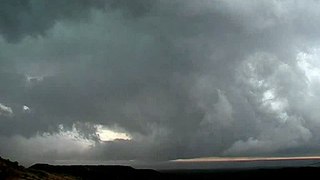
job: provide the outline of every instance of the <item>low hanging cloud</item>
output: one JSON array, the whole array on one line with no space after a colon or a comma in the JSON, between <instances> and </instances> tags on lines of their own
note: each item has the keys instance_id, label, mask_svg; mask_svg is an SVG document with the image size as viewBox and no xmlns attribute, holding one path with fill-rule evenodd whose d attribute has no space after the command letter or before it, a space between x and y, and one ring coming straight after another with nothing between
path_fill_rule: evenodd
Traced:
<instances>
[{"instance_id":1,"label":"low hanging cloud","mask_svg":"<svg viewBox=\"0 0 320 180\"><path fill-rule=\"evenodd\" d=\"M9 145L0 149L2 154L13 157L22 149L32 152L33 161L49 159L63 159L76 160L82 157L94 160L167 160L211 156L264 156L313 154L319 150L317 143L320 139L319 103L320 65L317 60L320 56L319 43L319 2L281 1L262 0L253 2L235 1L201 0L152 1L142 0L123 1L109 0L81 1L66 1L8 0L0 7L0 103L0 118L1 122L0 131L1 142ZM64 132L73 132L75 128L80 140L93 142L90 148L74 145L80 149L74 156L52 148L49 142L64 144L68 149L71 144L61 129L62 124ZM102 141L99 137L98 125L114 132L120 132L130 135L130 139L115 139L111 141ZM43 147L58 152L53 156L35 147ZM31 146L36 141L37 146Z\"/></svg>"},{"instance_id":2,"label":"low hanging cloud","mask_svg":"<svg viewBox=\"0 0 320 180\"><path fill-rule=\"evenodd\" d=\"M47 157L44 159L40 159L43 161L50 162L54 162L58 160L71 160L76 158L80 160L80 156L85 160L85 153L89 152L90 148L94 146L94 141L83 138L79 133L77 129L73 126L72 130L66 130L61 124L59 127L59 131L55 133L36 133L33 137L27 138L20 135L16 135L11 137L0 137L1 146L0 153L6 156L21 160L22 164L23 163L29 164L38 160L39 160L39 157Z\"/></svg>"}]
</instances>

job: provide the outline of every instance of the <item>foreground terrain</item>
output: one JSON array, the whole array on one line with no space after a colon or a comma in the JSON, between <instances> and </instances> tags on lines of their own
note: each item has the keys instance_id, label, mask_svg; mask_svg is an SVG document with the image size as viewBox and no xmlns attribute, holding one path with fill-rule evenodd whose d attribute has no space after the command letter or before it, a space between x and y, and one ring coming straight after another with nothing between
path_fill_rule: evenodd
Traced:
<instances>
[{"instance_id":1,"label":"foreground terrain","mask_svg":"<svg viewBox=\"0 0 320 180\"><path fill-rule=\"evenodd\" d=\"M0 180L15 180L19 179L34 180L40 180L44 179L49 180L72 180L77 178L68 175L64 175L60 174L59 175L50 173L43 171L30 168L26 168L22 166L21 166L16 162L12 162L8 160L4 159L0 157Z\"/></svg>"},{"instance_id":2,"label":"foreground terrain","mask_svg":"<svg viewBox=\"0 0 320 180\"><path fill-rule=\"evenodd\" d=\"M127 166L107 166L81 165L61 166L57 166L45 164L36 164L28 168L21 166L16 162L13 162L0 158L0 180L12 180L19 179L38 180L42 179L53 180L59 180L90 179L153 179L212 179L235 178L239 179L250 178L283 178L294 177L311 178L315 179L320 177L320 167L304 167L280 168L258 169L236 169L214 170L173 170L159 171L144 169L137 169Z\"/></svg>"}]
</instances>

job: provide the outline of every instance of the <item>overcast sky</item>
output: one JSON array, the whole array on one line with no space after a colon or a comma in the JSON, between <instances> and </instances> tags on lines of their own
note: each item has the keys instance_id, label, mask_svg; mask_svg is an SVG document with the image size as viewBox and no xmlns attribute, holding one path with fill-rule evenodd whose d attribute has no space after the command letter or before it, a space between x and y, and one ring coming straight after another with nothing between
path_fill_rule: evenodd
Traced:
<instances>
[{"instance_id":1,"label":"overcast sky","mask_svg":"<svg viewBox=\"0 0 320 180\"><path fill-rule=\"evenodd\" d=\"M320 33L320 2L316 0L228 0L48 0L0 0L0 155L17 161L28 162L65 160L76 161L87 160L96 162L114 160L161 161L189 158L220 156L292 156L319 155L320 145Z\"/></svg>"}]
</instances>

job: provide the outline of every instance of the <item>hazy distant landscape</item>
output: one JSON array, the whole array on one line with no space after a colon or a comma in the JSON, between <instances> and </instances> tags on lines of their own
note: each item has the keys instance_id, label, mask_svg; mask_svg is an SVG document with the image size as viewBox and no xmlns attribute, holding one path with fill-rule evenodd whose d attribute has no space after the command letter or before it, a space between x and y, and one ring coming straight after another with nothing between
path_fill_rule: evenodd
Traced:
<instances>
[{"instance_id":1,"label":"hazy distant landscape","mask_svg":"<svg viewBox=\"0 0 320 180\"><path fill-rule=\"evenodd\" d=\"M299 163L289 160L286 161L287 164L295 164L295 167L281 166L284 161L277 161L273 163L279 166L270 166L262 165L266 163L261 161L259 167L255 162L251 167L245 166L241 166L231 168L231 166L222 168L215 168L211 164L211 168L203 166L201 169L197 168L194 164L187 169L182 169L183 166L177 167L178 169L157 170L147 169L136 169L129 166L109 165L60 165L38 164L33 165L27 168L20 166L17 162L13 162L0 158L0 180L23 179L36 180L40 179L57 180L63 180L61 179L70 180L81 179L86 180L95 179L99 180L108 179L160 179L201 179L240 178L267 178L294 177L315 178L320 177L319 161L311 160L304 160ZM237 164L237 162L229 162L231 164ZM238 162L240 164L245 162ZM222 163L221 161L216 164Z\"/></svg>"}]
</instances>

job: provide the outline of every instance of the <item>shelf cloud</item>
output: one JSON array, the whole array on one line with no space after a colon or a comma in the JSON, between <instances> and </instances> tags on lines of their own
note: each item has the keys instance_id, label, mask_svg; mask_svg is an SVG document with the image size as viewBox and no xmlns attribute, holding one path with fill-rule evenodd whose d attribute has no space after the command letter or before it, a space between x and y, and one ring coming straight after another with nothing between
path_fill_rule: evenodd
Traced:
<instances>
[{"instance_id":1,"label":"shelf cloud","mask_svg":"<svg viewBox=\"0 0 320 180\"><path fill-rule=\"evenodd\" d=\"M320 6L319 1L277 1L263 0L259 1L179 0L76 0L55 0L2 0L0 8L0 153L8 157L14 157L21 161L35 162L41 160L129 160L156 161L205 157L234 156L293 156L316 155L319 150L320 104L320 48L319 44ZM105 128L123 138L101 141L101 126ZM60 144L69 151L54 148L51 144ZM24 157L22 151L28 152L28 159ZM49 151L43 152L42 146ZM77 134L71 138L70 133Z\"/></svg>"}]
</instances>

